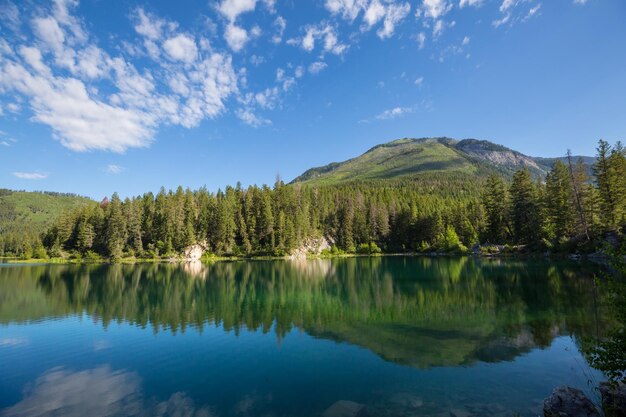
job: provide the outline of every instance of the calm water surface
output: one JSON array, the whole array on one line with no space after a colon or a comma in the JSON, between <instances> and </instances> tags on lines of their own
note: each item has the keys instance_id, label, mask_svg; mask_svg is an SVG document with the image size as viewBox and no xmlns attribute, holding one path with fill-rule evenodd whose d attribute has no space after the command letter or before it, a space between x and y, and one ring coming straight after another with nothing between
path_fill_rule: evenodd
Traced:
<instances>
[{"instance_id":1,"label":"calm water surface","mask_svg":"<svg viewBox=\"0 0 626 417\"><path fill-rule=\"evenodd\" d=\"M607 325L593 280L597 266L571 262L521 261L396 257L325 260L236 262L207 265L0 265L0 416L68 415L73 416L134 415L161 416L319 416L336 401L347 400L366 405L370 416L475 415L479 416L539 415L543 400L557 384L577 386L595 398L594 388L603 376L588 366L581 352L588 337L601 335Z\"/></svg>"}]
</instances>

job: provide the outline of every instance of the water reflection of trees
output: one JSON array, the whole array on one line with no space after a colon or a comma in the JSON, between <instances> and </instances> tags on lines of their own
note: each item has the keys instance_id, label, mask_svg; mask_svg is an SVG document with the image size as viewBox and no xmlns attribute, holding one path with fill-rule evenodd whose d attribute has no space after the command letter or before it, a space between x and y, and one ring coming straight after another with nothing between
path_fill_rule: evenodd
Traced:
<instances>
[{"instance_id":1,"label":"water reflection of trees","mask_svg":"<svg viewBox=\"0 0 626 417\"><path fill-rule=\"evenodd\" d=\"M548 346L556 335L593 336L603 327L594 297L592 270L574 263L557 264L540 261L523 262L495 260L411 258L403 257L324 260L301 262L227 262L183 267L165 264L115 265L67 265L25 266L0 268L0 323L18 322L85 312L108 326L112 321L125 322L159 331L184 332L188 326L196 328L219 324L227 330L260 329L266 333L273 329L280 338L294 327L303 329L313 336L354 343L368 348L388 360L420 367L466 363L476 360L493 361L510 359L531 348Z\"/></svg>"}]
</instances>

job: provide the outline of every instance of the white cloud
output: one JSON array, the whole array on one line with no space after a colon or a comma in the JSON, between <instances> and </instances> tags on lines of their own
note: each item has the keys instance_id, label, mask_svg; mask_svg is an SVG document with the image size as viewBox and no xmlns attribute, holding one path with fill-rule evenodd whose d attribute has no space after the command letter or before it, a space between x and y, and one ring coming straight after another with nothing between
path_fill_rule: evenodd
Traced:
<instances>
[{"instance_id":1,"label":"white cloud","mask_svg":"<svg viewBox=\"0 0 626 417\"><path fill-rule=\"evenodd\" d=\"M243 49L246 44L249 40L248 34L246 30L234 24L228 24L224 36L226 41L229 46L233 51L237 52Z\"/></svg>"},{"instance_id":2,"label":"white cloud","mask_svg":"<svg viewBox=\"0 0 626 417\"><path fill-rule=\"evenodd\" d=\"M469 44L470 42L470 37L466 36L465 36L462 41L462 45L464 46Z\"/></svg>"},{"instance_id":3,"label":"white cloud","mask_svg":"<svg viewBox=\"0 0 626 417\"><path fill-rule=\"evenodd\" d=\"M52 127L62 144L75 151L83 151L91 149L110 150L121 152L128 147L145 147L150 141L155 123L154 117L141 111L118 107L90 98L85 85L79 80L72 78L48 78L30 73L22 66L10 63L4 66L0 75L1 83L10 85L20 93L31 98L31 107L35 114L34 119Z\"/></svg>"},{"instance_id":4,"label":"white cloud","mask_svg":"<svg viewBox=\"0 0 626 417\"><path fill-rule=\"evenodd\" d=\"M424 48L425 47L426 37L425 33L424 32L420 32L417 36L416 39L418 43L418 46L420 50Z\"/></svg>"},{"instance_id":5,"label":"white cloud","mask_svg":"<svg viewBox=\"0 0 626 417\"><path fill-rule=\"evenodd\" d=\"M8 141L4 140L2 140L1 142L0 140L0 145L7 147L10 147L11 145Z\"/></svg>"},{"instance_id":6,"label":"white cloud","mask_svg":"<svg viewBox=\"0 0 626 417\"><path fill-rule=\"evenodd\" d=\"M272 88L268 88L262 91L255 94L254 96L254 100L259 107L266 109L274 109L279 98L279 90L276 86Z\"/></svg>"},{"instance_id":7,"label":"white cloud","mask_svg":"<svg viewBox=\"0 0 626 417\"><path fill-rule=\"evenodd\" d=\"M3 24L5 26L16 32L18 31L21 24L20 17L20 13L18 8L15 4L10 1L8 1L0 5L0 20Z\"/></svg>"},{"instance_id":8,"label":"white cloud","mask_svg":"<svg viewBox=\"0 0 626 417\"><path fill-rule=\"evenodd\" d=\"M125 169L125 168L119 165L113 164L108 164L106 168L106 172L110 174L118 174L122 173Z\"/></svg>"},{"instance_id":9,"label":"white cloud","mask_svg":"<svg viewBox=\"0 0 626 417\"><path fill-rule=\"evenodd\" d=\"M503 1L499 8L501 12L505 12L510 9L514 7L518 2L520 0L503 0Z\"/></svg>"},{"instance_id":10,"label":"white cloud","mask_svg":"<svg viewBox=\"0 0 626 417\"><path fill-rule=\"evenodd\" d=\"M376 119L380 120L384 120L393 119L404 116L405 114L412 113L413 109L409 107L397 107L390 109L386 110L376 116Z\"/></svg>"},{"instance_id":11,"label":"white cloud","mask_svg":"<svg viewBox=\"0 0 626 417\"><path fill-rule=\"evenodd\" d=\"M460 8L462 8L466 6L473 6L478 7L482 5L483 4L483 0L460 0L459 5Z\"/></svg>"},{"instance_id":12,"label":"white cloud","mask_svg":"<svg viewBox=\"0 0 626 417\"><path fill-rule=\"evenodd\" d=\"M297 78L301 78L304 74L304 67L302 66L297 66L294 72L295 77Z\"/></svg>"},{"instance_id":13,"label":"white cloud","mask_svg":"<svg viewBox=\"0 0 626 417\"><path fill-rule=\"evenodd\" d=\"M538 4L531 8L528 13L524 19L524 20L528 20L530 18L534 16L538 13L541 8L541 3L538 3Z\"/></svg>"},{"instance_id":14,"label":"white cloud","mask_svg":"<svg viewBox=\"0 0 626 417\"><path fill-rule=\"evenodd\" d=\"M377 34L381 39L388 38L392 36L395 30L395 26L405 18L410 12L411 7L409 3L405 3L403 4L390 4L387 6L385 16L383 22L383 27L378 30Z\"/></svg>"},{"instance_id":15,"label":"white cloud","mask_svg":"<svg viewBox=\"0 0 626 417\"><path fill-rule=\"evenodd\" d=\"M45 75L50 75L50 70L42 61L42 55L39 49L34 47L20 46L19 51L20 55L23 57L24 61L34 69L37 73Z\"/></svg>"},{"instance_id":16,"label":"white cloud","mask_svg":"<svg viewBox=\"0 0 626 417\"><path fill-rule=\"evenodd\" d=\"M269 12L273 14L276 13L275 6L276 0L262 0L266 7Z\"/></svg>"},{"instance_id":17,"label":"white cloud","mask_svg":"<svg viewBox=\"0 0 626 417\"><path fill-rule=\"evenodd\" d=\"M259 127L271 124L271 121L263 118L256 115L249 109L239 109L235 111L235 115L242 121L247 124L253 127Z\"/></svg>"},{"instance_id":18,"label":"white cloud","mask_svg":"<svg viewBox=\"0 0 626 417\"><path fill-rule=\"evenodd\" d=\"M284 32L285 31L287 22L286 21L283 17L279 16L275 19L273 25L276 30L275 34L272 37L272 42L276 44L281 43Z\"/></svg>"},{"instance_id":19,"label":"white cloud","mask_svg":"<svg viewBox=\"0 0 626 417\"><path fill-rule=\"evenodd\" d=\"M65 39L65 35L58 23L52 16L42 18L37 18L33 19L33 29L38 38L53 51L58 51L62 50Z\"/></svg>"},{"instance_id":20,"label":"white cloud","mask_svg":"<svg viewBox=\"0 0 626 417\"><path fill-rule=\"evenodd\" d=\"M228 19L229 19L231 23L235 21L239 15L248 12L254 11L256 4L257 0L223 0L218 7L219 12Z\"/></svg>"},{"instance_id":21,"label":"white cloud","mask_svg":"<svg viewBox=\"0 0 626 417\"><path fill-rule=\"evenodd\" d=\"M187 35L183 34L179 34L166 40L163 44L163 48L171 59L187 63L191 63L196 59L198 52L194 39Z\"/></svg>"},{"instance_id":22,"label":"white cloud","mask_svg":"<svg viewBox=\"0 0 626 417\"><path fill-rule=\"evenodd\" d=\"M588 0L573 0L574 4L582 5L586 4Z\"/></svg>"},{"instance_id":23,"label":"white cloud","mask_svg":"<svg viewBox=\"0 0 626 417\"><path fill-rule=\"evenodd\" d=\"M348 49L348 45L339 42L335 28L329 24L321 24L319 25L310 25L305 27L305 35L300 39L294 39L287 42L291 44L300 44L302 48L308 52L314 51L317 40L322 40L323 51L338 55L340 55Z\"/></svg>"},{"instance_id":24,"label":"white cloud","mask_svg":"<svg viewBox=\"0 0 626 417\"><path fill-rule=\"evenodd\" d=\"M99 150L122 152L131 147L144 147L150 144L158 127L163 124L171 124L189 128L197 126L203 119L216 117L225 110L225 100L238 93L237 78L230 55L217 53L209 49L199 52L192 35L178 32L178 24L152 16L141 9L134 10L134 26L152 63L139 62L144 66L139 68L124 58L111 56L94 43L79 21L68 12L75 2L67 3L58 0L48 17L40 10L36 18L30 20L36 39L30 40L26 37L16 38L13 46L19 53L0 48L3 58L0 62L0 100L5 99L1 106L10 111L16 99L27 104L33 114L32 120L51 126L54 137L64 146L76 151ZM161 47L171 61L161 59ZM139 58L146 58L139 48Z\"/></svg>"},{"instance_id":25,"label":"white cloud","mask_svg":"<svg viewBox=\"0 0 626 417\"><path fill-rule=\"evenodd\" d=\"M167 23L163 20L155 17L145 12L142 8L138 8L135 13L137 22L134 28L136 32L145 37L151 40L155 41L161 38L164 27Z\"/></svg>"},{"instance_id":26,"label":"white cloud","mask_svg":"<svg viewBox=\"0 0 626 417\"><path fill-rule=\"evenodd\" d=\"M496 28L509 22L511 18L511 15L509 14L505 14L502 18L494 20L492 23L493 26L496 27Z\"/></svg>"},{"instance_id":27,"label":"white cloud","mask_svg":"<svg viewBox=\"0 0 626 417\"><path fill-rule=\"evenodd\" d=\"M327 67L326 63L320 61L316 61L316 62L311 63L308 68L309 72L313 74L317 74L323 70Z\"/></svg>"},{"instance_id":28,"label":"white cloud","mask_svg":"<svg viewBox=\"0 0 626 417\"><path fill-rule=\"evenodd\" d=\"M263 56L259 56L259 55L254 54L250 56L250 63L255 66L258 66L264 63L265 62L265 58Z\"/></svg>"},{"instance_id":29,"label":"white cloud","mask_svg":"<svg viewBox=\"0 0 626 417\"><path fill-rule=\"evenodd\" d=\"M522 5L530 2L530 0L503 0L499 8L502 15L500 18L492 21L492 25L496 28L506 24L510 26L519 23L523 23L527 21L531 18L540 14L539 12L541 8L541 3L536 4L528 10L528 12L524 14L520 14L517 10Z\"/></svg>"},{"instance_id":30,"label":"white cloud","mask_svg":"<svg viewBox=\"0 0 626 417\"><path fill-rule=\"evenodd\" d=\"M445 29L445 22L442 20L437 20L434 25L433 28L433 38L437 38L438 37L442 34Z\"/></svg>"},{"instance_id":31,"label":"white cloud","mask_svg":"<svg viewBox=\"0 0 626 417\"><path fill-rule=\"evenodd\" d=\"M381 20L385 16L386 10L384 6L377 0L373 0L370 4L365 12L363 19L368 26L369 27L373 26Z\"/></svg>"},{"instance_id":32,"label":"white cloud","mask_svg":"<svg viewBox=\"0 0 626 417\"><path fill-rule=\"evenodd\" d=\"M339 14L345 19L353 21L364 8L367 4L367 0L325 0L325 8L333 14Z\"/></svg>"},{"instance_id":33,"label":"white cloud","mask_svg":"<svg viewBox=\"0 0 626 417\"><path fill-rule=\"evenodd\" d=\"M452 9L453 5L446 0L423 0L421 9L425 17L430 18L436 20L440 18L446 14Z\"/></svg>"},{"instance_id":34,"label":"white cloud","mask_svg":"<svg viewBox=\"0 0 626 417\"><path fill-rule=\"evenodd\" d=\"M34 180L38 180L45 179L48 177L48 173L34 172L12 172L12 175L20 179Z\"/></svg>"},{"instance_id":35,"label":"white cloud","mask_svg":"<svg viewBox=\"0 0 626 417\"><path fill-rule=\"evenodd\" d=\"M362 19L364 23L361 29L365 31L370 29L375 25L382 21L384 26L377 31L378 36L382 39L390 37L393 35L396 25L406 17L409 13L411 8L410 3L401 3L394 0L325 0L325 8L333 15L340 15L344 20L354 21L362 11L364 13Z\"/></svg>"},{"instance_id":36,"label":"white cloud","mask_svg":"<svg viewBox=\"0 0 626 417\"><path fill-rule=\"evenodd\" d=\"M420 86L423 84L424 78L425 77L421 76L419 77L414 81L415 85Z\"/></svg>"}]
</instances>

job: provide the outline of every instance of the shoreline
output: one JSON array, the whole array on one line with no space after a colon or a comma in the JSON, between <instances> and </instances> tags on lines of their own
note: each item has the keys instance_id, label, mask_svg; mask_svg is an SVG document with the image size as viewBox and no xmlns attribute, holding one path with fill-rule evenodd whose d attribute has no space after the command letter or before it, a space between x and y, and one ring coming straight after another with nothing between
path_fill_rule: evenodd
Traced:
<instances>
[{"instance_id":1,"label":"shoreline","mask_svg":"<svg viewBox=\"0 0 626 417\"><path fill-rule=\"evenodd\" d=\"M488 254L472 253L441 253L433 252L429 253L413 252L405 253L351 254L341 254L321 255L311 254L304 257L276 256L205 256L198 259L170 258L123 258L117 261L104 258L100 259L80 259L58 258L39 259L35 258L24 259L5 257L0 257L0 264L13 265L20 265L35 264L40 265L53 264L136 264L157 263L182 264L196 262L208 263L244 261L295 261L325 259L356 258L399 257L417 257L440 258L446 257L453 258L471 257L482 259L507 259L516 260L545 259L583 261L601 261L607 257L596 253L590 254L542 253L537 252Z\"/></svg>"}]
</instances>

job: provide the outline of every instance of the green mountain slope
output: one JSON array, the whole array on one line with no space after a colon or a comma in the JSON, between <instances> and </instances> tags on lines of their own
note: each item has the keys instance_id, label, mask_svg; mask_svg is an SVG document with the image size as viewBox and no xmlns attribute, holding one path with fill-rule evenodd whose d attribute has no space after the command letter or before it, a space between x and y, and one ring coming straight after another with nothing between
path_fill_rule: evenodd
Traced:
<instances>
[{"instance_id":1,"label":"green mountain slope","mask_svg":"<svg viewBox=\"0 0 626 417\"><path fill-rule=\"evenodd\" d=\"M481 177L490 172L498 172L508 176L520 168L527 167L535 175L543 178L557 158L534 158L485 140L465 139L460 141L448 138L427 138L413 139L405 138L376 146L359 156L340 163L335 162L325 166L310 169L294 179L292 183L305 183L315 185L330 185L358 181L398 179L408 179L431 176L444 177L462 177L466 179Z\"/></svg>"},{"instance_id":2,"label":"green mountain slope","mask_svg":"<svg viewBox=\"0 0 626 417\"><path fill-rule=\"evenodd\" d=\"M19 252L19 246L28 243L32 244L32 240L47 229L64 211L93 201L87 198L71 194L66 194L46 192L36 192L14 191L0 188L0 255Z\"/></svg>"}]
</instances>

